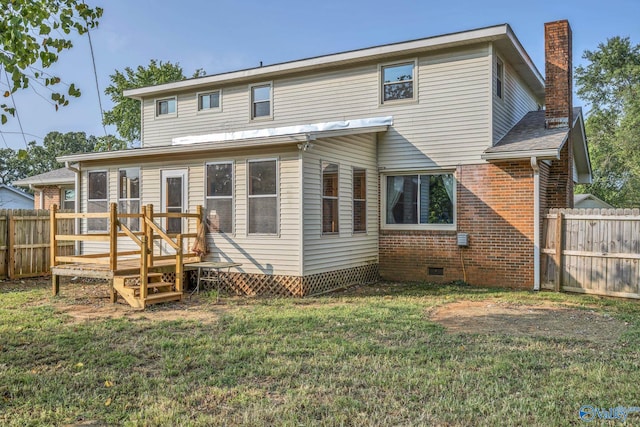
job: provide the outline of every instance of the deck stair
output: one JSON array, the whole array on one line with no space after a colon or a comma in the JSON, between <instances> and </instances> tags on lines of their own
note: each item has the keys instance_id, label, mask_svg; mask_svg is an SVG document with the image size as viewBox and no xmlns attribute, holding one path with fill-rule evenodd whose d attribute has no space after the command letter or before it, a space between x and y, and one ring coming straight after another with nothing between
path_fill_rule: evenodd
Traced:
<instances>
[{"instance_id":1,"label":"deck stair","mask_svg":"<svg viewBox=\"0 0 640 427\"><path fill-rule=\"evenodd\" d=\"M171 301L181 301L183 293L174 290L176 286L172 283L163 281L162 273L154 273L150 272L147 276L147 280L146 287L147 291L145 297L143 297L143 290L140 283L141 275L122 275L113 277L113 285L112 300L117 300L118 295L127 301L132 307L144 309L147 305Z\"/></svg>"}]
</instances>

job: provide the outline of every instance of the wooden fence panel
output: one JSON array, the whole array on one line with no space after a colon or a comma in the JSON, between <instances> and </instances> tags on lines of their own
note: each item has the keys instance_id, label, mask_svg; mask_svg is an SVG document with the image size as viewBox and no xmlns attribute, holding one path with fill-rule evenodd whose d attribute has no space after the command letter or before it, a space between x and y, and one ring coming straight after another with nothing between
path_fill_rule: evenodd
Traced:
<instances>
[{"instance_id":1,"label":"wooden fence panel","mask_svg":"<svg viewBox=\"0 0 640 427\"><path fill-rule=\"evenodd\" d=\"M640 298L640 209L635 209L551 209L543 219L542 252L542 273L541 278L543 287L567 291L632 298ZM562 227L561 232L554 237L557 227ZM560 241L560 254L556 251ZM559 267L562 274L556 274Z\"/></svg>"},{"instance_id":2,"label":"wooden fence panel","mask_svg":"<svg viewBox=\"0 0 640 427\"><path fill-rule=\"evenodd\" d=\"M50 235L49 231L50 219L48 211L44 210L17 210L0 210L0 278L22 278L46 275L50 273ZM58 220L58 227L61 233L74 234L75 228L73 219ZM58 246L60 255L73 255L75 251L74 242L60 242Z\"/></svg>"}]
</instances>

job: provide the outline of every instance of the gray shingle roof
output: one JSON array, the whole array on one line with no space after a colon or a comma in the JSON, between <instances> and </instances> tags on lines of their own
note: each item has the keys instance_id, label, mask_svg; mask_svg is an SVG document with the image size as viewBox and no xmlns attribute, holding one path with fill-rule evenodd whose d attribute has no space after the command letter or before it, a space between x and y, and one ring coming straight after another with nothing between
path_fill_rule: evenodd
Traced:
<instances>
[{"instance_id":1,"label":"gray shingle roof","mask_svg":"<svg viewBox=\"0 0 640 427\"><path fill-rule=\"evenodd\" d=\"M545 128L545 110L528 112L497 144L485 151L486 154L491 154L517 152L531 152L547 150L559 150L562 146L568 135L568 129L564 128L549 129ZM577 106L574 110L574 118L581 114L581 109Z\"/></svg>"},{"instance_id":2,"label":"gray shingle roof","mask_svg":"<svg viewBox=\"0 0 640 427\"><path fill-rule=\"evenodd\" d=\"M73 184L75 181L75 173L67 168L62 168L19 180L13 182L14 185L26 186L31 185L37 186L48 185Z\"/></svg>"}]
</instances>

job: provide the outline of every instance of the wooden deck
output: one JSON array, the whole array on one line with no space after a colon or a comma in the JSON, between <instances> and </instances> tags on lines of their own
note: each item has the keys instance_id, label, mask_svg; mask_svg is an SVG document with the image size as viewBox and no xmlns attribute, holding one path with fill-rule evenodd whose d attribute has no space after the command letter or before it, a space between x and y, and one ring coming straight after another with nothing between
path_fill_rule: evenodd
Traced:
<instances>
[{"instance_id":1,"label":"wooden deck","mask_svg":"<svg viewBox=\"0 0 640 427\"><path fill-rule=\"evenodd\" d=\"M110 266L102 263L96 263L92 264L86 263L79 263L63 264L52 267L52 274L59 276L67 276L93 278L108 279L112 279L117 276L140 274L140 262L137 257L136 259L120 259L118 262L118 269L114 271L110 270ZM156 260L153 266L147 269L152 272L170 270L175 271L176 262L174 258L165 260ZM199 258L185 258L183 260L183 265L186 264L199 261Z\"/></svg>"}]
</instances>

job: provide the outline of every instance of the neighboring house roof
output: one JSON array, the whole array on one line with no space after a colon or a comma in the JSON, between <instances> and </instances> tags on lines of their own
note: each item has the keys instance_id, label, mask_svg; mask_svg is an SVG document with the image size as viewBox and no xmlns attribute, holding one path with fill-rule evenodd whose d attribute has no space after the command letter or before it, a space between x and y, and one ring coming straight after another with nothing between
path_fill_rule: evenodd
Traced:
<instances>
[{"instance_id":1,"label":"neighboring house roof","mask_svg":"<svg viewBox=\"0 0 640 427\"><path fill-rule=\"evenodd\" d=\"M129 159L150 156L165 156L185 153L184 145L189 143L189 152L206 152L258 146L262 147L300 143L307 143L317 138L324 138L386 131L393 122L392 116L387 116L334 122L251 130L176 138L172 145L94 153L82 153L71 155L66 155L56 159L63 162L93 161L118 158L125 156Z\"/></svg>"},{"instance_id":2,"label":"neighboring house roof","mask_svg":"<svg viewBox=\"0 0 640 427\"><path fill-rule=\"evenodd\" d=\"M5 184L0 184L0 191L7 191L19 197L23 198L31 203L33 203L34 199L34 196L25 192L21 190ZM0 199L2 199L1 196Z\"/></svg>"},{"instance_id":3,"label":"neighboring house roof","mask_svg":"<svg viewBox=\"0 0 640 427\"><path fill-rule=\"evenodd\" d=\"M401 42L309 58L225 73L195 78L148 87L125 90L124 96L138 99L154 96L162 93L196 89L219 84L237 83L247 81L266 80L275 76L280 77L289 74L326 69L369 61L385 60L430 51L452 48L480 43L492 42L528 85L537 97L544 98L544 80L508 24L501 25Z\"/></svg>"},{"instance_id":4,"label":"neighboring house roof","mask_svg":"<svg viewBox=\"0 0 640 427\"><path fill-rule=\"evenodd\" d=\"M75 184L75 173L67 168L62 168L33 176L23 179L14 181L12 184L22 186L32 186L36 187L72 184Z\"/></svg>"},{"instance_id":5,"label":"neighboring house roof","mask_svg":"<svg viewBox=\"0 0 640 427\"><path fill-rule=\"evenodd\" d=\"M577 208L585 207L600 208L613 208L613 206L593 195L588 193L584 194L574 194L574 207Z\"/></svg>"},{"instance_id":6,"label":"neighboring house roof","mask_svg":"<svg viewBox=\"0 0 640 427\"><path fill-rule=\"evenodd\" d=\"M540 160L549 159L559 159L561 150L568 139L569 133L569 128L556 128L548 129L545 125L545 110L539 110L528 113L493 146L483 152L482 158L486 160L504 160L521 159L535 157ZM572 126L573 157L577 171L577 183L591 183L591 168L586 141L582 111L580 107L573 108L574 122Z\"/></svg>"}]
</instances>

